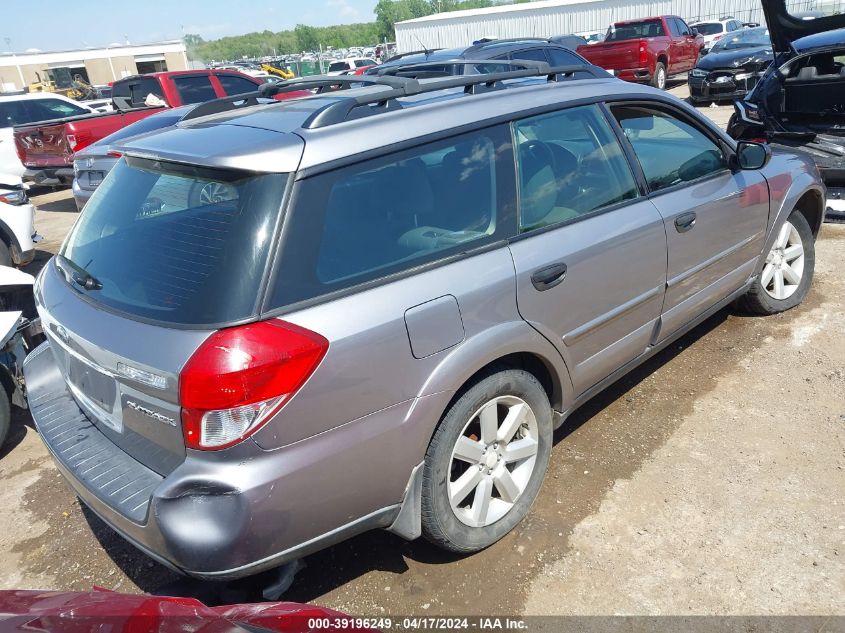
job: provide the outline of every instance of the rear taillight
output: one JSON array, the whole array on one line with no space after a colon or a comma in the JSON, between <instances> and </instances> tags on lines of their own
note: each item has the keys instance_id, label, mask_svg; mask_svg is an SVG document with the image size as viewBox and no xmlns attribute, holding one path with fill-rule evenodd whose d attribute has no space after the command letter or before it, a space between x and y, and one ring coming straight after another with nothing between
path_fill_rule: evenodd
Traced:
<instances>
[{"instance_id":1,"label":"rear taillight","mask_svg":"<svg viewBox=\"0 0 845 633\"><path fill-rule=\"evenodd\" d=\"M182 409L182 423L186 446L197 450L219 450L238 443L255 432L286 404L312 374L328 350L329 342L319 334L283 321L276 319L217 331L209 337L191 357L180 374L180 398Z\"/></svg>"},{"instance_id":2,"label":"rear taillight","mask_svg":"<svg viewBox=\"0 0 845 633\"><path fill-rule=\"evenodd\" d=\"M639 52L640 66L648 66L648 55L647 46L643 43L640 44Z\"/></svg>"},{"instance_id":3,"label":"rear taillight","mask_svg":"<svg viewBox=\"0 0 845 633\"><path fill-rule=\"evenodd\" d=\"M120 158L122 157L122 153L114 151L110 151L106 153L108 156L116 158Z\"/></svg>"}]
</instances>

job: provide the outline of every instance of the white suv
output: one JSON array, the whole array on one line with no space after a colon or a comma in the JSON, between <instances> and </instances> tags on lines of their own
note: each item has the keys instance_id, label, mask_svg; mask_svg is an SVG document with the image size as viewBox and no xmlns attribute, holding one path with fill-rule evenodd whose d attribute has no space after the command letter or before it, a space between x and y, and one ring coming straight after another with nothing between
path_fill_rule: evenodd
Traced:
<instances>
[{"instance_id":1,"label":"white suv","mask_svg":"<svg viewBox=\"0 0 845 633\"><path fill-rule=\"evenodd\" d=\"M359 69L377 65L376 61L372 59L359 57L352 57L331 62L328 69L327 75L341 75L353 72Z\"/></svg>"},{"instance_id":2,"label":"white suv","mask_svg":"<svg viewBox=\"0 0 845 633\"><path fill-rule=\"evenodd\" d=\"M708 52L716 42L729 33L740 29L745 28L743 22L735 18L727 17L719 20L703 21L691 24L690 27L696 29L704 38L704 43L703 52Z\"/></svg>"}]
</instances>

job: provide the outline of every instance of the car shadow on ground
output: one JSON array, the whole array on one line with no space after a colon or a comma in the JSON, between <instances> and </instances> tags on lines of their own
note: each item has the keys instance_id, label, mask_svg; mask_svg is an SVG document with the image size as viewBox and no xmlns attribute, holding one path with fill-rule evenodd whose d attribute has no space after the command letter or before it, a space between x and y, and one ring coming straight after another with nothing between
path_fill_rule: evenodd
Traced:
<instances>
[{"instance_id":1,"label":"car shadow on ground","mask_svg":"<svg viewBox=\"0 0 845 633\"><path fill-rule=\"evenodd\" d=\"M12 406L11 411L10 428L5 441L0 448L0 460L13 451L25 438L27 434L35 430L34 424L28 410L16 406Z\"/></svg>"},{"instance_id":2,"label":"car shadow on ground","mask_svg":"<svg viewBox=\"0 0 845 633\"><path fill-rule=\"evenodd\" d=\"M298 573L292 587L282 596L285 601L310 602L372 571L387 571L399 574L409 571L409 561L431 565L454 563L464 557L441 550L422 538L410 543L383 530L375 530L358 536L305 558L306 567ZM161 595L172 595L197 598L210 605L262 601L262 589L277 577L273 571L248 578L227 582L209 582L183 577L152 561L124 540L83 505L83 511L94 535L112 559L133 582L145 592ZM719 312L577 409L555 433L554 440L556 445L629 392L645 379L697 341L721 325L732 312L727 308Z\"/></svg>"}]
</instances>

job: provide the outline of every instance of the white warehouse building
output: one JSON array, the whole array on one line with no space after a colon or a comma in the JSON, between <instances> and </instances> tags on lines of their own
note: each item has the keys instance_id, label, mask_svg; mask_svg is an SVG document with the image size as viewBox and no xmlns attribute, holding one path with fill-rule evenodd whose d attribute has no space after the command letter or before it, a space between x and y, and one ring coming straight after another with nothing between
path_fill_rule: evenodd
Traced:
<instances>
[{"instance_id":1,"label":"white warehouse building","mask_svg":"<svg viewBox=\"0 0 845 633\"><path fill-rule=\"evenodd\" d=\"M507 38L530 37L545 37L590 31L605 31L613 22L662 15L677 15L690 22L731 16L746 22L764 23L760 0L541 0L532 2L478 9L441 13L397 23L395 27L398 52L428 49L461 47L485 37ZM841 0L788 0L787 5L794 11L828 10L831 4L841 4Z\"/></svg>"}]
</instances>

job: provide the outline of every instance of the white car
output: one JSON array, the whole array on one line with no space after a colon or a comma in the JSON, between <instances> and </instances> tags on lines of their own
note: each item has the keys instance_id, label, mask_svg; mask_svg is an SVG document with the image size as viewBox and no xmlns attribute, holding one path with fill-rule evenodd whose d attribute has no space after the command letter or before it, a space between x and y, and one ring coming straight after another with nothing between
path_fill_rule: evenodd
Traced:
<instances>
[{"instance_id":1,"label":"white car","mask_svg":"<svg viewBox=\"0 0 845 633\"><path fill-rule=\"evenodd\" d=\"M351 57L344 59L334 61L329 64L327 75L341 75L353 72L360 68L377 65L377 63L374 59L359 57Z\"/></svg>"},{"instance_id":2,"label":"white car","mask_svg":"<svg viewBox=\"0 0 845 633\"><path fill-rule=\"evenodd\" d=\"M741 20L729 17L718 20L704 21L694 23L689 25L704 37L704 43L703 52L708 52L716 42L729 33L735 31L745 28Z\"/></svg>"},{"instance_id":3,"label":"white car","mask_svg":"<svg viewBox=\"0 0 845 633\"><path fill-rule=\"evenodd\" d=\"M594 31L586 31L575 33L575 34L585 39L589 45L599 43L604 41L606 34L606 30L598 30Z\"/></svg>"},{"instance_id":4,"label":"white car","mask_svg":"<svg viewBox=\"0 0 845 633\"><path fill-rule=\"evenodd\" d=\"M35 253L35 244L43 239L36 232L34 224L35 208L29 201L26 190L23 185L19 173L6 174L0 173L0 266L25 266L33 260Z\"/></svg>"},{"instance_id":5,"label":"white car","mask_svg":"<svg viewBox=\"0 0 845 633\"><path fill-rule=\"evenodd\" d=\"M18 156L15 148L13 130L14 125L23 125L95 112L92 108L59 94L41 92L10 95L0 95L0 175L7 176L0 184L10 184L8 176L16 176L19 182L25 170Z\"/></svg>"}]
</instances>

